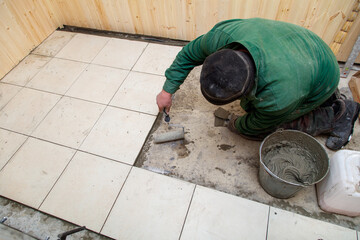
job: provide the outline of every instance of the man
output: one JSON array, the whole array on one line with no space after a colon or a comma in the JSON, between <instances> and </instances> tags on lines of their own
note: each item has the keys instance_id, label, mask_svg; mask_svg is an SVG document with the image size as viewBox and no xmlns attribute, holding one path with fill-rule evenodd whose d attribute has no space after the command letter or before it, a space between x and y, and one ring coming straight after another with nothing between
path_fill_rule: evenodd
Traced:
<instances>
[{"instance_id":1,"label":"man","mask_svg":"<svg viewBox=\"0 0 360 240\"><path fill-rule=\"evenodd\" d=\"M359 104L352 101L339 99L334 93L339 81L339 68L335 57L331 50L316 34L302 27L283 22L255 18L253 19L236 19L221 22L214 26L208 33L197 38L184 47L165 74L167 79L162 90L157 97L157 102L160 112L164 109L169 112L172 102L171 97L178 89L189 73L195 66L203 64L200 80L202 94L210 102L217 105L227 104L240 98L242 108L248 113L243 116L231 118L228 127L232 131L250 139L261 139L278 128L295 129L306 132L314 136L321 134L330 134L326 144L329 148L335 150L339 149L347 143L353 131L354 123L359 113Z\"/></svg>"}]
</instances>

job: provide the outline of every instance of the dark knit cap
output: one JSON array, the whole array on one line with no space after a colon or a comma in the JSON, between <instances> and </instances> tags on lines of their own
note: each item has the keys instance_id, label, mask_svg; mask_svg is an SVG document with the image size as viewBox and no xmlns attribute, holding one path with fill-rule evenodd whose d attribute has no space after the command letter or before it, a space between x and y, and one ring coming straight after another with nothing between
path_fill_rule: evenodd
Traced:
<instances>
[{"instance_id":1,"label":"dark knit cap","mask_svg":"<svg viewBox=\"0 0 360 240\"><path fill-rule=\"evenodd\" d=\"M205 59L202 69L200 78L201 90L205 98L210 102L216 105L226 104L236 100L250 91L254 84L256 68L252 58L249 53L228 49L223 49L212 54Z\"/></svg>"}]
</instances>

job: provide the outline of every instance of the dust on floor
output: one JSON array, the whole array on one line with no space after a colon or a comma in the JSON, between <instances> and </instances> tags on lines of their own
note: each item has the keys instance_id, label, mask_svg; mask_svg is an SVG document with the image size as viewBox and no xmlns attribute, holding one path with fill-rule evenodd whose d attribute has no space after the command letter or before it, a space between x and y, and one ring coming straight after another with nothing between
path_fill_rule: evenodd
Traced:
<instances>
[{"instance_id":1,"label":"dust on floor","mask_svg":"<svg viewBox=\"0 0 360 240\"><path fill-rule=\"evenodd\" d=\"M260 142L246 140L222 127L214 127L214 112L218 106L211 105L202 96L199 85L199 80L201 68L197 67L191 72L179 91L175 95L170 113L172 125L168 125L164 122L162 113L159 115L153 128L136 162L136 166L144 168L207 187L290 211L310 217L350 228L360 230L360 217L350 217L324 212L318 207L315 186L308 187L297 193L295 197L285 200L273 198L264 191L260 185L258 179ZM181 126L185 128L185 140L160 144L154 144L153 139L154 134L165 132ZM360 151L360 126L357 120L352 141L344 148ZM227 110L241 115L243 111L239 105L239 101L223 106ZM326 137L317 137L319 141L324 145ZM335 153L327 149L329 158Z\"/></svg>"}]
</instances>

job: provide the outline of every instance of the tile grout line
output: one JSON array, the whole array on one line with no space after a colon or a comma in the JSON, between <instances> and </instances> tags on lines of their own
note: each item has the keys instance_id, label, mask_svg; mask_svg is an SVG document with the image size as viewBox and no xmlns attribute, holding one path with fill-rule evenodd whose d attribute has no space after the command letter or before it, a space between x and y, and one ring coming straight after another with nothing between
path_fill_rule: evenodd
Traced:
<instances>
[{"instance_id":1,"label":"tile grout line","mask_svg":"<svg viewBox=\"0 0 360 240\"><path fill-rule=\"evenodd\" d=\"M80 149L83 144L89 135L90 135L94 128L101 118L106 110L110 105L109 105L110 103L113 99L116 94L131 72L131 70L129 70L126 76L123 81L119 86L117 90L114 94L110 100L106 105L104 109L101 114L100 114L98 119L96 121L87 135L83 140L79 146L78 149ZM142 54L141 53L138 59L139 59ZM105 46L108 42L104 45L103 49ZM146 48L145 46L144 50L144 52ZM98 54L97 55L99 54L101 50L100 50ZM135 62L134 66L136 64ZM96 58L95 56L94 59ZM108 41L110 41L109 39Z\"/></svg>"},{"instance_id":2,"label":"tile grout line","mask_svg":"<svg viewBox=\"0 0 360 240\"><path fill-rule=\"evenodd\" d=\"M17 153L23 146L28 140L30 137L25 135L27 138L25 140L18 148L11 156L6 162L2 168L1 167L0 172L10 163L11 159L13 159L13 158Z\"/></svg>"},{"instance_id":3,"label":"tile grout line","mask_svg":"<svg viewBox=\"0 0 360 240\"><path fill-rule=\"evenodd\" d=\"M20 88L19 92L18 90L17 93L7 101L4 105L4 107L3 105L0 109L0 111L5 108L8 103L13 99L17 96L15 95L18 95L20 91L23 91L21 90L25 87L23 86L19 86L11 84L3 83L0 81L1 84L5 84L18 87Z\"/></svg>"},{"instance_id":4,"label":"tile grout line","mask_svg":"<svg viewBox=\"0 0 360 240\"><path fill-rule=\"evenodd\" d=\"M43 200L40 204L37 209L40 210L41 207L55 186L66 170L68 166L74 157L76 155L77 151L75 151L70 159L63 170L62 171L61 173L52 186L46 195Z\"/></svg>"},{"instance_id":5,"label":"tile grout line","mask_svg":"<svg viewBox=\"0 0 360 240\"><path fill-rule=\"evenodd\" d=\"M189 204L184 220L182 226L179 236L178 240L180 240L184 229L184 227L186 223L187 218L190 210L193 199L195 192L196 189L198 185L196 183L194 188L193 191Z\"/></svg>"},{"instance_id":6,"label":"tile grout line","mask_svg":"<svg viewBox=\"0 0 360 240\"><path fill-rule=\"evenodd\" d=\"M22 133L9 129L8 129L1 127L0 128L2 130L3 130L17 134L22 135L29 138L35 139L49 143L62 147L74 150L80 152L95 156L103 158L112 161L121 164L127 165L131 167L134 166L130 164L125 162L120 161L103 156L86 151L79 149L75 148L65 145L55 142L49 140L34 136L32 136Z\"/></svg>"},{"instance_id":7,"label":"tile grout line","mask_svg":"<svg viewBox=\"0 0 360 240\"><path fill-rule=\"evenodd\" d=\"M48 66L49 62L53 60L53 57L50 57L46 56L44 57L50 58L50 59L46 61L46 63L36 72L37 73L33 75L24 85L25 88L39 73ZM31 55L30 53L29 56Z\"/></svg>"},{"instance_id":8,"label":"tile grout line","mask_svg":"<svg viewBox=\"0 0 360 240\"><path fill-rule=\"evenodd\" d=\"M49 56L49 55L45 55L37 53L34 53L35 50L40 47L40 45L50 38L52 34L54 34L56 32L62 32L60 31L56 30L45 39L34 49L30 52L30 54L34 54L42 56ZM50 55L50 57L55 57L67 44L71 41L76 34L76 33L74 34L70 34L72 35L68 41L57 51L55 52L53 56Z\"/></svg>"},{"instance_id":9,"label":"tile grout line","mask_svg":"<svg viewBox=\"0 0 360 240\"><path fill-rule=\"evenodd\" d=\"M31 53L26 56L4 76L3 77L0 81L0 83L5 84L11 85L14 86L22 88L5 104L0 110L4 109L9 102L13 99L14 99L16 95L18 95L19 92L22 91L29 82L44 68L48 65L47 64L53 59L51 57L45 56L43 57L47 57L51 59L47 60L45 64L41 67L39 69L24 85L19 85L14 83L8 82L3 82L2 80L16 68L25 58L31 55Z\"/></svg>"},{"instance_id":10,"label":"tile grout line","mask_svg":"<svg viewBox=\"0 0 360 240\"><path fill-rule=\"evenodd\" d=\"M266 229L266 233L265 240L269 239L268 238L269 225L270 217L270 210L271 206L269 204L268 206L268 216Z\"/></svg>"},{"instance_id":11,"label":"tile grout line","mask_svg":"<svg viewBox=\"0 0 360 240\"><path fill-rule=\"evenodd\" d=\"M101 234L102 231L112 211L120 195L122 190L126 183L130 174L132 171L134 167L135 166L131 166L131 167L124 181L124 182L121 187L111 207L105 219L103 224L98 233Z\"/></svg>"},{"instance_id":12,"label":"tile grout line","mask_svg":"<svg viewBox=\"0 0 360 240\"><path fill-rule=\"evenodd\" d=\"M143 50L133 65L128 71L127 75L126 76L115 92L108 103L108 107L114 98L116 94L117 94L121 87L127 79L132 71L134 67L140 58L143 54L145 50L149 44L150 43L147 43Z\"/></svg>"}]
</instances>

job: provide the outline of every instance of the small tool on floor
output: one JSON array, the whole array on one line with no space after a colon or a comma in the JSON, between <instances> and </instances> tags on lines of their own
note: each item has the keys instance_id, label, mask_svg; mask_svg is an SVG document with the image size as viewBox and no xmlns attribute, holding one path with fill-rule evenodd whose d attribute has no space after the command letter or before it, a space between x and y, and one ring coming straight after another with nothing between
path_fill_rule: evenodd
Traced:
<instances>
[{"instance_id":1,"label":"small tool on floor","mask_svg":"<svg viewBox=\"0 0 360 240\"><path fill-rule=\"evenodd\" d=\"M79 232L86 229L86 227L84 226L80 227L79 227L69 231L62 233L58 235L58 240L65 240L67 237L68 236L75 233Z\"/></svg>"},{"instance_id":2,"label":"small tool on floor","mask_svg":"<svg viewBox=\"0 0 360 240\"><path fill-rule=\"evenodd\" d=\"M178 124L170 124L170 117L166 112L164 107L163 111L165 115L164 121L168 124L169 127L173 127L177 128L173 130L168 132L162 133L160 133L154 136L154 142L158 144L158 143L162 143L179 140L184 139L184 127Z\"/></svg>"},{"instance_id":3,"label":"small tool on floor","mask_svg":"<svg viewBox=\"0 0 360 240\"><path fill-rule=\"evenodd\" d=\"M217 127L222 127L226 126L229 120L230 112L220 107L214 111L215 120L214 122L214 126Z\"/></svg>"}]
</instances>

